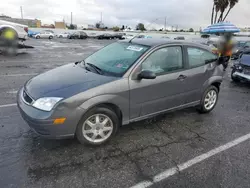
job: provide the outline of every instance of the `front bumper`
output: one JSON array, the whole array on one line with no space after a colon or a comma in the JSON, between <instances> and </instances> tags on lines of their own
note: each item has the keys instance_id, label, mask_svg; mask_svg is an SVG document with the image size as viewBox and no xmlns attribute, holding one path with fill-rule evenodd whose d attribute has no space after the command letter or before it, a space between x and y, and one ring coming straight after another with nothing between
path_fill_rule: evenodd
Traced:
<instances>
[{"instance_id":1,"label":"front bumper","mask_svg":"<svg viewBox=\"0 0 250 188\"><path fill-rule=\"evenodd\" d=\"M234 72L233 75L235 77L237 77L245 79L249 81L250 81L250 75L238 72Z\"/></svg>"},{"instance_id":2,"label":"front bumper","mask_svg":"<svg viewBox=\"0 0 250 188\"><path fill-rule=\"evenodd\" d=\"M77 125L83 113L83 109L79 108L71 109L67 107L64 105L60 105L50 112L47 112L37 109L30 105L24 102L22 96L23 92L23 88L21 88L18 93L17 97L17 101L18 107L23 118L27 123L30 127L32 129L39 135L46 138L56 139L73 137L74 136ZM61 118L63 117L67 118L63 124L54 124L54 120L57 118Z\"/></svg>"}]
</instances>

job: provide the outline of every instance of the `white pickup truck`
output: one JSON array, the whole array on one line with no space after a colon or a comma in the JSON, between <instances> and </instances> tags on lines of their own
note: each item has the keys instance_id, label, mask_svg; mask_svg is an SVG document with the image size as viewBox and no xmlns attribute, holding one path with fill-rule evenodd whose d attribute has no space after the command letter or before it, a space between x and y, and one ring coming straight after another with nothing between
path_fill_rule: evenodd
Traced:
<instances>
[{"instance_id":1,"label":"white pickup truck","mask_svg":"<svg viewBox=\"0 0 250 188\"><path fill-rule=\"evenodd\" d=\"M28 26L26 25L24 25L16 23L6 21L2 20L0 20L0 30L1 28L5 28L5 27L14 29L17 33L18 34L18 38L23 41L27 39L28 37Z\"/></svg>"}]
</instances>

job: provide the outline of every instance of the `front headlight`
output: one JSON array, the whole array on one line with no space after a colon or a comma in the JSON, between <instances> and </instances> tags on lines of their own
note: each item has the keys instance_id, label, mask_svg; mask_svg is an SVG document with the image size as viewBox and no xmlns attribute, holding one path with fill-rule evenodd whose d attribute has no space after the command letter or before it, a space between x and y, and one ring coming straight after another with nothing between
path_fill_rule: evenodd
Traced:
<instances>
[{"instance_id":1,"label":"front headlight","mask_svg":"<svg viewBox=\"0 0 250 188\"><path fill-rule=\"evenodd\" d=\"M60 101L64 98L54 97L44 97L46 98L41 98L36 100L32 105L34 107L44 111L51 111L54 106Z\"/></svg>"}]
</instances>

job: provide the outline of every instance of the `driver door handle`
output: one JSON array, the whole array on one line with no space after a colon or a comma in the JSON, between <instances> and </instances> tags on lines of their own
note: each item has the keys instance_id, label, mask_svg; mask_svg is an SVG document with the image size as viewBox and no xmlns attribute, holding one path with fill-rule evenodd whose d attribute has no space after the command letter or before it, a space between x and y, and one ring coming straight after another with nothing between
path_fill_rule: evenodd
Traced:
<instances>
[{"instance_id":1,"label":"driver door handle","mask_svg":"<svg viewBox=\"0 0 250 188\"><path fill-rule=\"evenodd\" d=\"M183 80L187 78L188 77L184 75L180 75L177 79L182 81Z\"/></svg>"}]
</instances>

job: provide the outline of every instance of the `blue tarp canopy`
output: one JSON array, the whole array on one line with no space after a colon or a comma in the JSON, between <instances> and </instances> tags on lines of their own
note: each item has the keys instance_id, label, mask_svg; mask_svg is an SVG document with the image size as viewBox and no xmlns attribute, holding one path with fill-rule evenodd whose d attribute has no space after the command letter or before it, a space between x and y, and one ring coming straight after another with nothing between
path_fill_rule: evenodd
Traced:
<instances>
[{"instance_id":1,"label":"blue tarp canopy","mask_svg":"<svg viewBox=\"0 0 250 188\"><path fill-rule=\"evenodd\" d=\"M202 33L210 34L221 33L233 33L240 32L240 29L238 28L233 24L229 22L219 22L221 23L217 23L209 26L202 31Z\"/></svg>"}]
</instances>

